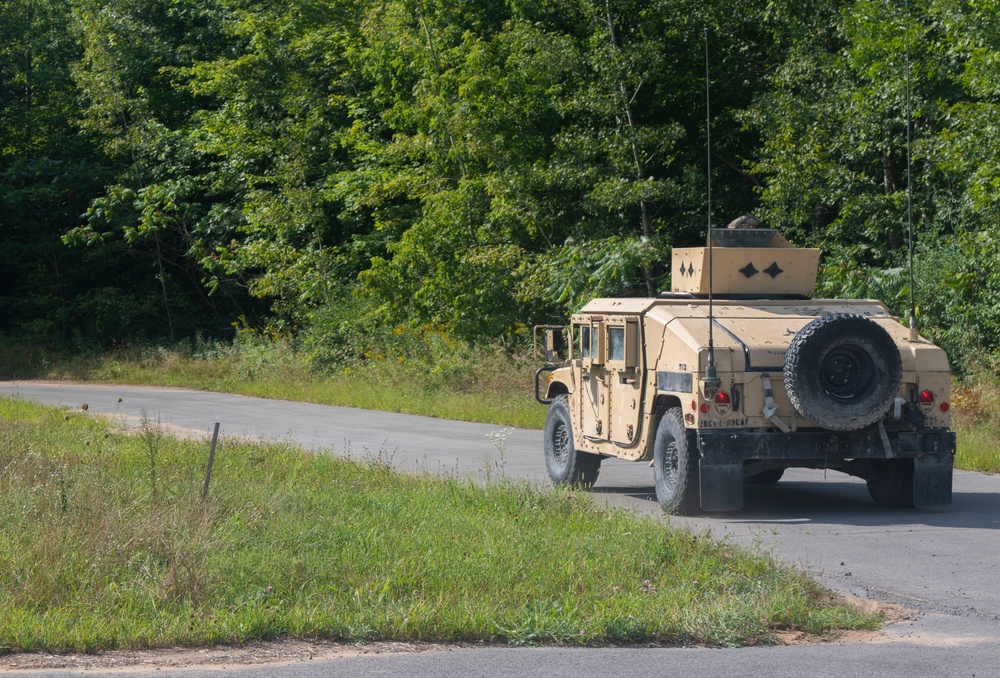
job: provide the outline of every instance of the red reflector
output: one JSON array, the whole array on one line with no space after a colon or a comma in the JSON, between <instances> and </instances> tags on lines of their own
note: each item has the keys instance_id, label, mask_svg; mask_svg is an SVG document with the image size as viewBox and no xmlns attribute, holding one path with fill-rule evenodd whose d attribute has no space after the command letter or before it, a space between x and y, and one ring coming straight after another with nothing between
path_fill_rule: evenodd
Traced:
<instances>
[{"instance_id":1,"label":"red reflector","mask_svg":"<svg viewBox=\"0 0 1000 678\"><path fill-rule=\"evenodd\" d=\"M949 403L945 401L941 403L940 408L942 412L948 412L950 408Z\"/></svg>"},{"instance_id":2,"label":"red reflector","mask_svg":"<svg viewBox=\"0 0 1000 678\"><path fill-rule=\"evenodd\" d=\"M715 402L718 404L730 404L731 400L730 396L726 392L720 391L715 398Z\"/></svg>"},{"instance_id":3,"label":"red reflector","mask_svg":"<svg viewBox=\"0 0 1000 678\"><path fill-rule=\"evenodd\" d=\"M918 403L933 403L935 398L933 392L927 390L923 390L918 397Z\"/></svg>"},{"instance_id":4,"label":"red reflector","mask_svg":"<svg viewBox=\"0 0 1000 678\"><path fill-rule=\"evenodd\" d=\"M708 404L706 403L702 403L700 407L700 411L703 413L708 413L709 409Z\"/></svg>"},{"instance_id":5,"label":"red reflector","mask_svg":"<svg viewBox=\"0 0 1000 678\"><path fill-rule=\"evenodd\" d=\"M698 410L697 409L697 405L696 401L692 401L691 403L691 407L692 411Z\"/></svg>"}]
</instances>

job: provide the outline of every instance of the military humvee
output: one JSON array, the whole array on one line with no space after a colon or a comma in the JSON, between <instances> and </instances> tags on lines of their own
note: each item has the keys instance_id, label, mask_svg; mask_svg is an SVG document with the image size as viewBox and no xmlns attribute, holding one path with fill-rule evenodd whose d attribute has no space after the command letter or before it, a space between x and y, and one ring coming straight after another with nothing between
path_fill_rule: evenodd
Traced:
<instances>
[{"instance_id":1,"label":"military humvee","mask_svg":"<svg viewBox=\"0 0 1000 678\"><path fill-rule=\"evenodd\" d=\"M672 256L672 290L653 298L594 299L573 316L568 328L545 327L546 365L536 373L536 399L550 406L543 437L547 471L555 484L594 484L604 457L651 462L656 494L665 509L675 512L734 510L742 508L744 483L776 484L787 467L833 469L863 478L875 503L891 507L943 507L951 504L955 434L949 430L950 371L945 352L898 322L879 300L812 300L820 251L793 246L775 230L760 228L711 229L712 247L674 248Z\"/></svg>"}]
</instances>

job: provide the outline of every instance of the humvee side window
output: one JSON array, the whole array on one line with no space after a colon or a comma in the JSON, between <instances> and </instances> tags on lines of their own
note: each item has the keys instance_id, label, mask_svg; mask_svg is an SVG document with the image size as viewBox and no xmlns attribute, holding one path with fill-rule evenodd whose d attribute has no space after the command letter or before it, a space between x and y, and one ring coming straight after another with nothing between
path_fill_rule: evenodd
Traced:
<instances>
[{"instance_id":1,"label":"humvee side window","mask_svg":"<svg viewBox=\"0 0 1000 678\"><path fill-rule=\"evenodd\" d=\"M625 361L625 327L608 327L608 361Z\"/></svg>"},{"instance_id":2,"label":"humvee side window","mask_svg":"<svg viewBox=\"0 0 1000 678\"><path fill-rule=\"evenodd\" d=\"M599 334L599 326L593 326L590 328L591 338L592 359L599 364L602 362L601 358Z\"/></svg>"},{"instance_id":3,"label":"humvee side window","mask_svg":"<svg viewBox=\"0 0 1000 678\"><path fill-rule=\"evenodd\" d=\"M586 359L591 357L591 332L589 326L583 326L581 333L581 357Z\"/></svg>"},{"instance_id":4,"label":"humvee side window","mask_svg":"<svg viewBox=\"0 0 1000 678\"><path fill-rule=\"evenodd\" d=\"M630 319L626 321L625 338L625 367L630 370L638 368L638 322L634 320Z\"/></svg>"}]
</instances>

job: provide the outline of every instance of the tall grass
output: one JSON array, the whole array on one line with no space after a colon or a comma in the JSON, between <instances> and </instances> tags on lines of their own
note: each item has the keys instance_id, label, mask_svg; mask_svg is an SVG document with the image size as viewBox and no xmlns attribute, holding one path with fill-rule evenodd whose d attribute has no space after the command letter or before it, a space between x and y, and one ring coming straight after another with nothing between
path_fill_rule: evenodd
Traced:
<instances>
[{"instance_id":1,"label":"tall grass","mask_svg":"<svg viewBox=\"0 0 1000 678\"><path fill-rule=\"evenodd\" d=\"M958 445L956 456L956 466L968 470L993 473L1000 473L1000 379L994 365L978 365L963 382L952 389L952 403L953 425L957 433Z\"/></svg>"},{"instance_id":2,"label":"tall grass","mask_svg":"<svg viewBox=\"0 0 1000 678\"><path fill-rule=\"evenodd\" d=\"M31 346L6 344L0 347L0 377L25 379L36 378L86 380L121 383L173 386L238 393L246 395L390 411L527 428L542 428L545 412L533 399L534 362L527 348L513 349L500 345L472 346L429 331L423 338L395 348L389 346L337 364L317 364L307 352L286 339L243 334L233 343L192 340L169 347L150 345L129 345L105 351L85 347L68 353Z\"/></svg>"},{"instance_id":3,"label":"tall grass","mask_svg":"<svg viewBox=\"0 0 1000 678\"><path fill-rule=\"evenodd\" d=\"M598 508L585 493L545 492L499 478L493 483L396 473L376 458L366 463L307 453L288 446L225 442L218 451L208 500L200 499L208 445L149 434L131 435L90 418L0 399L0 650L95 650L233 642L288 636L347 640L484 640L514 644L635 642L734 645L772 642L776 630L793 629L822 634L842 628L870 628L878 619L831 601L812 580L763 556L624 512Z\"/></svg>"}]
</instances>

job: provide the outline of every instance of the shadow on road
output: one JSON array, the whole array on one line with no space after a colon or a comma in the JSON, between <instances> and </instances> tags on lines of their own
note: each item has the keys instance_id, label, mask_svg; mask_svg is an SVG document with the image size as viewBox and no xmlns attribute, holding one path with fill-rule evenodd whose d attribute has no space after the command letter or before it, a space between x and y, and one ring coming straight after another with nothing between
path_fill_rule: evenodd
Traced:
<instances>
[{"instance_id":1,"label":"shadow on road","mask_svg":"<svg viewBox=\"0 0 1000 678\"><path fill-rule=\"evenodd\" d=\"M700 513L699 519L710 521L714 518L731 524L799 524L806 523L863 526L911 526L915 524L933 527L953 528L1000 529L1000 493L955 489L951 507L943 509L892 509L874 505L864 483L849 479L842 482L783 481L771 487L744 486L744 508L739 511ZM594 488L593 494L607 498L617 504L625 504L628 498L640 502L657 502L653 486L608 485Z\"/></svg>"}]
</instances>

